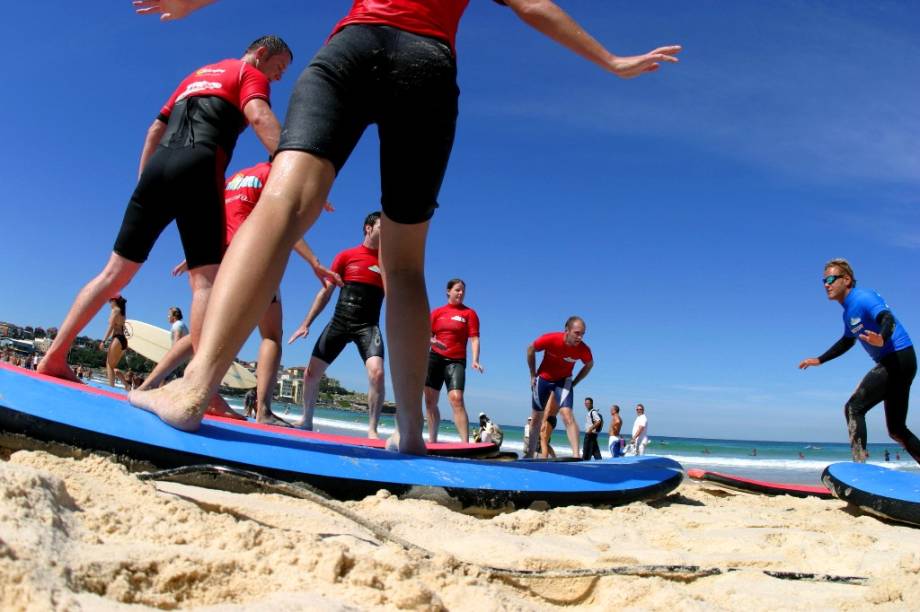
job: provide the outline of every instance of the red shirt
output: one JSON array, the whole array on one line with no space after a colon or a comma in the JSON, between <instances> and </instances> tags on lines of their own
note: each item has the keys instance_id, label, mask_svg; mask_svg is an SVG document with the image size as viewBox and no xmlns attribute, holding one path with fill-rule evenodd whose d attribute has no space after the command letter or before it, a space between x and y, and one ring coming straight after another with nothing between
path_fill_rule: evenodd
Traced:
<instances>
[{"instance_id":1,"label":"red shirt","mask_svg":"<svg viewBox=\"0 0 920 612\"><path fill-rule=\"evenodd\" d=\"M263 162L252 167L241 170L232 176L227 182L225 188L226 246L229 245L235 233L252 212L260 197L261 193L270 171L272 165L268 162Z\"/></svg>"},{"instance_id":2,"label":"red shirt","mask_svg":"<svg viewBox=\"0 0 920 612\"><path fill-rule=\"evenodd\" d=\"M379 262L377 249L370 249L362 245L342 251L334 259L330 269L339 274L345 283L353 282L371 285L383 289L383 285Z\"/></svg>"},{"instance_id":3,"label":"red shirt","mask_svg":"<svg viewBox=\"0 0 920 612\"><path fill-rule=\"evenodd\" d=\"M161 110L161 116L168 118L176 102L188 97L205 96L215 96L223 99L235 106L242 112L247 103L254 99L259 98L270 101L270 83L267 76L252 66L238 59L227 59L202 67L184 79L175 90Z\"/></svg>"},{"instance_id":4,"label":"red shirt","mask_svg":"<svg viewBox=\"0 0 920 612\"><path fill-rule=\"evenodd\" d=\"M333 35L346 26L353 24L378 24L390 26L420 35L433 37L448 42L453 51L455 45L456 33L460 19L470 0L354 0L353 5L347 16L336 25L333 31ZM496 0L500 4L504 3L500 0Z\"/></svg>"},{"instance_id":5,"label":"red shirt","mask_svg":"<svg viewBox=\"0 0 920 612\"><path fill-rule=\"evenodd\" d=\"M571 376L576 361L580 360L586 364L594 360L590 348L583 342L575 346L565 345L563 332L555 332L542 335L532 344L537 351L544 351L544 355L537 374L548 381L560 380Z\"/></svg>"},{"instance_id":6,"label":"red shirt","mask_svg":"<svg viewBox=\"0 0 920 612\"><path fill-rule=\"evenodd\" d=\"M437 341L447 346L444 350L432 344L431 350L449 359L465 359L468 337L479 337L479 321L478 316L474 310L464 305L456 306L447 304L432 311L431 316L431 330Z\"/></svg>"}]
</instances>

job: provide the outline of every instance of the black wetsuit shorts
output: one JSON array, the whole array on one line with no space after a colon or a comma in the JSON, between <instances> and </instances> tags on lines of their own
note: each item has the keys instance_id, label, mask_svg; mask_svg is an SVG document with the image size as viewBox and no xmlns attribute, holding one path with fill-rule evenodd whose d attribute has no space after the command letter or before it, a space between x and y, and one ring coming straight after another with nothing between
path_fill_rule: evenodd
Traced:
<instances>
[{"instance_id":1,"label":"black wetsuit shorts","mask_svg":"<svg viewBox=\"0 0 920 612\"><path fill-rule=\"evenodd\" d=\"M354 342L364 363L371 357L384 358L384 346L379 326L379 316L384 295L382 288L363 283L348 282L341 289L333 317L316 342L312 355L330 365L349 342Z\"/></svg>"},{"instance_id":2,"label":"black wetsuit shorts","mask_svg":"<svg viewBox=\"0 0 920 612\"><path fill-rule=\"evenodd\" d=\"M278 149L304 151L329 160L339 172L369 124L377 124L380 143L381 201L383 212L396 223L415 224L429 220L433 214L453 143L457 117L459 89L456 84L456 62L450 48L445 42L383 25L350 25L335 34L317 54L299 78L291 98Z\"/></svg>"},{"instance_id":3,"label":"black wetsuit shorts","mask_svg":"<svg viewBox=\"0 0 920 612\"><path fill-rule=\"evenodd\" d=\"M465 379L466 359L453 359L447 358L433 351L429 351L427 376L425 386L438 390L446 383L448 391L457 390L463 391L465 388Z\"/></svg>"},{"instance_id":4,"label":"black wetsuit shorts","mask_svg":"<svg viewBox=\"0 0 920 612\"><path fill-rule=\"evenodd\" d=\"M169 223L176 221L188 265L191 270L204 265L219 264L223 255L226 230L224 211L224 175L228 158L219 147L207 143L181 147L159 146L147 162L125 212L122 225L112 250L132 262L142 263L146 260L156 240Z\"/></svg>"}]
</instances>

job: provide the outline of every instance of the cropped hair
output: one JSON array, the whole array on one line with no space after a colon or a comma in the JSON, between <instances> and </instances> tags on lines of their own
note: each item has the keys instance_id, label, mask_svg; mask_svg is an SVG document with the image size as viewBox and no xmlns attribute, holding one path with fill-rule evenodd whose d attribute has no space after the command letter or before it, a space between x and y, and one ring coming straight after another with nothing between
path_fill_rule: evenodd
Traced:
<instances>
[{"instance_id":1,"label":"cropped hair","mask_svg":"<svg viewBox=\"0 0 920 612\"><path fill-rule=\"evenodd\" d=\"M826 270L831 267L836 267L845 275L849 276L852 282L850 286L855 288L856 284L856 278L851 266L847 260L843 258L836 258L827 262L823 268Z\"/></svg>"},{"instance_id":2,"label":"cropped hair","mask_svg":"<svg viewBox=\"0 0 920 612\"><path fill-rule=\"evenodd\" d=\"M586 326L584 319L577 315L573 315L568 318L565 323L565 329L570 329L572 324L576 321L580 321L585 328Z\"/></svg>"},{"instance_id":3,"label":"cropped hair","mask_svg":"<svg viewBox=\"0 0 920 612\"><path fill-rule=\"evenodd\" d=\"M362 228L369 226L373 227L374 225L381 216L381 212L375 211L366 216Z\"/></svg>"},{"instance_id":4,"label":"cropped hair","mask_svg":"<svg viewBox=\"0 0 920 612\"><path fill-rule=\"evenodd\" d=\"M286 42L278 36L274 35L265 35L252 42L246 50L246 54L256 50L260 47L265 47L269 52L269 57L282 53L288 53L292 61L294 56L292 51Z\"/></svg>"}]
</instances>

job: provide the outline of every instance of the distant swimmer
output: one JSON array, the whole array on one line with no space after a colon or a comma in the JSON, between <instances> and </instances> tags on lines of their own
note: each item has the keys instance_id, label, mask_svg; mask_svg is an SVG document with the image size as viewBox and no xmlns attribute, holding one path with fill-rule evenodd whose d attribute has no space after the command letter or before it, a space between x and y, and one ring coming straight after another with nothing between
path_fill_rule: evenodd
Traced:
<instances>
[{"instance_id":1,"label":"distant swimmer","mask_svg":"<svg viewBox=\"0 0 920 612\"><path fill-rule=\"evenodd\" d=\"M111 310L107 329L99 348L106 351L106 369L108 384L114 387L116 377L122 381L125 386L126 390L130 390L124 374L116 368L128 346L128 342L125 334L126 304L127 300L120 295L109 300ZM108 346L106 350L106 342L108 342Z\"/></svg>"},{"instance_id":2,"label":"distant swimmer","mask_svg":"<svg viewBox=\"0 0 920 612\"><path fill-rule=\"evenodd\" d=\"M282 324L282 308L279 289L265 309L258 325L261 340L256 370L257 386L257 397L255 405L256 422L287 426L287 422L277 417L271 410L272 394L281 360ZM259 203L271 166L268 161L236 172L226 182L224 192L225 243L228 247L236 233ZM158 387L177 367L192 357L193 352L192 337L181 335L141 387L140 391ZM304 240L300 238L293 250L304 258L324 285L341 281L336 274L323 267ZM209 410L232 418L238 415L216 396ZM183 261L172 270L175 276L187 271L187 262ZM208 295L201 299L203 308L207 309ZM332 209L327 202L327 211Z\"/></svg>"},{"instance_id":3,"label":"distant swimmer","mask_svg":"<svg viewBox=\"0 0 920 612\"><path fill-rule=\"evenodd\" d=\"M834 259L825 264L823 283L828 299L839 302L843 308L844 333L842 337L820 357L803 359L799 365L800 370L819 365L846 353L858 340L876 364L864 377L844 407L853 461L864 462L868 456L865 414L880 402L884 402L886 423L890 437L903 446L916 461L920 464L920 441L906 426L910 389L917 370L915 350L906 330L895 317L885 300L874 290L857 288L855 276L850 264L844 259Z\"/></svg>"},{"instance_id":4,"label":"distant swimmer","mask_svg":"<svg viewBox=\"0 0 920 612\"><path fill-rule=\"evenodd\" d=\"M620 434L622 428L623 422L620 412L620 407L615 404L610 408L611 421L609 431L609 435L608 444L611 457L618 457L622 456L623 442L621 439Z\"/></svg>"},{"instance_id":5,"label":"distant swimmer","mask_svg":"<svg viewBox=\"0 0 920 612\"><path fill-rule=\"evenodd\" d=\"M528 346L526 356L529 369L532 395L532 414L534 427L540 432L541 456L547 457L546 441L543 436L541 426L545 414L547 418L562 414L573 456L579 457L578 427L573 414L574 387L589 374L594 364L590 348L583 342L586 326L582 317L572 316L565 322L564 331L544 334ZM536 451L536 440L532 437L527 456L533 456ZM574 366L579 360L584 364L576 376L572 377ZM536 363L536 352L545 352L538 370Z\"/></svg>"},{"instance_id":6,"label":"distant swimmer","mask_svg":"<svg viewBox=\"0 0 920 612\"><path fill-rule=\"evenodd\" d=\"M185 78L174 91L148 129L140 159L138 183L128 205L109 260L102 272L80 290L48 352L39 366L39 372L58 377L79 381L65 362L73 341L106 301L128 284L146 260L161 232L175 219L189 266L193 295L191 313L191 334L196 345L205 310L202 305L211 288L224 251L223 196L220 182L214 178L223 176L239 135L250 124L269 154L275 153L280 136L280 126L269 105L270 82L279 80L293 58L290 48L277 36L263 36L249 45L241 59L227 59L200 68Z\"/></svg>"},{"instance_id":7,"label":"distant swimmer","mask_svg":"<svg viewBox=\"0 0 920 612\"><path fill-rule=\"evenodd\" d=\"M428 419L428 442L436 442L440 420L438 401L441 387L446 385L448 399L452 408L453 420L461 440L465 443L469 441L469 422L464 400L467 343L471 344L472 368L481 373L485 371L480 362L480 325L477 312L464 304L466 286L463 280L456 278L447 281L447 304L433 310L430 315L431 335L424 395Z\"/></svg>"},{"instance_id":8,"label":"distant swimmer","mask_svg":"<svg viewBox=\"0 0 920 612\"><path fill-rule=\"evenodd\" d=\"M331 270L340 275L343 282L333 316L316 341L308 366L304 374L303 416L297 426L312 431L316 399L323 374L349 343L354 343L365 366L368 378L368 409L369 415L368 438L379 438L378 423L384 399L384 345L379 326L380 314L384 297L384 288L379 259L381 212L371 212L363 221L364 238L360 245L340 252L332 261ZM289 344L308 335L313 322L329 302L335 286L328 285L319 290L303 322L288 340Z\"/></svg>"},{"instance_id":9,"label":"distant swimmer","mask_svg":"<svg viewBox=\"0 0 920 612\"><path fill-rule=\"evenodd\" d=\"M455 39L468 0L356 0L298 80L290 102L265 214L257 212L243 242L238 242L228 251L228 270L216 281L213 324L208 325L202 340L207 349L197 353L184 378L149 395L143 404L175 428L198 429L207 400L217 390L220 370L225 370L246 338L240 330L249 328L256 317L237 305L267 301L280 278L292 243L312 226L331 187L368 126L378 125L381 202L384 211L381 256L387 291L387 324L395 400L398 407L397 430L388 447L407 453L424 454L423 403L429 309L425 280L425 245L454 140L459 109ZM501 0L509 14L615 77L632 78L657 71L664 63L676 63L680 45L663 46L637 56L614 55L551 0ZM169 21L182 18L216 0L135 0L136 11Z\"/></svg>"}]
</instances>

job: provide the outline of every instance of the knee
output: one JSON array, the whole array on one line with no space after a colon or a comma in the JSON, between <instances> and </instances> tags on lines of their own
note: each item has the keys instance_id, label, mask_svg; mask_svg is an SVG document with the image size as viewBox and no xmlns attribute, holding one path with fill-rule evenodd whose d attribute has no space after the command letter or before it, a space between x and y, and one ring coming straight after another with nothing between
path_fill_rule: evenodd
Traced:
<instances>
[{"instance_id":1,"label":"knee","mask_svg":"<svg viewBox=\"0 0 920 612\"><path fill-rule=\"evenodd\" d=\"M369 382L372 386L377 387L381 387L384 383L384 372L382 368L373 368L368 372L368 376Z\"/></svg>"},{"instance_id":2,"label":"knee","mask_svg":"<svg viewBox=\"0 0 920 612\"><path fill-rule=\"evenodd\" d=\"M450 390L448 393L448 398L452 406L463 407L463 390Z\"/></svg>"}]
</instances>

